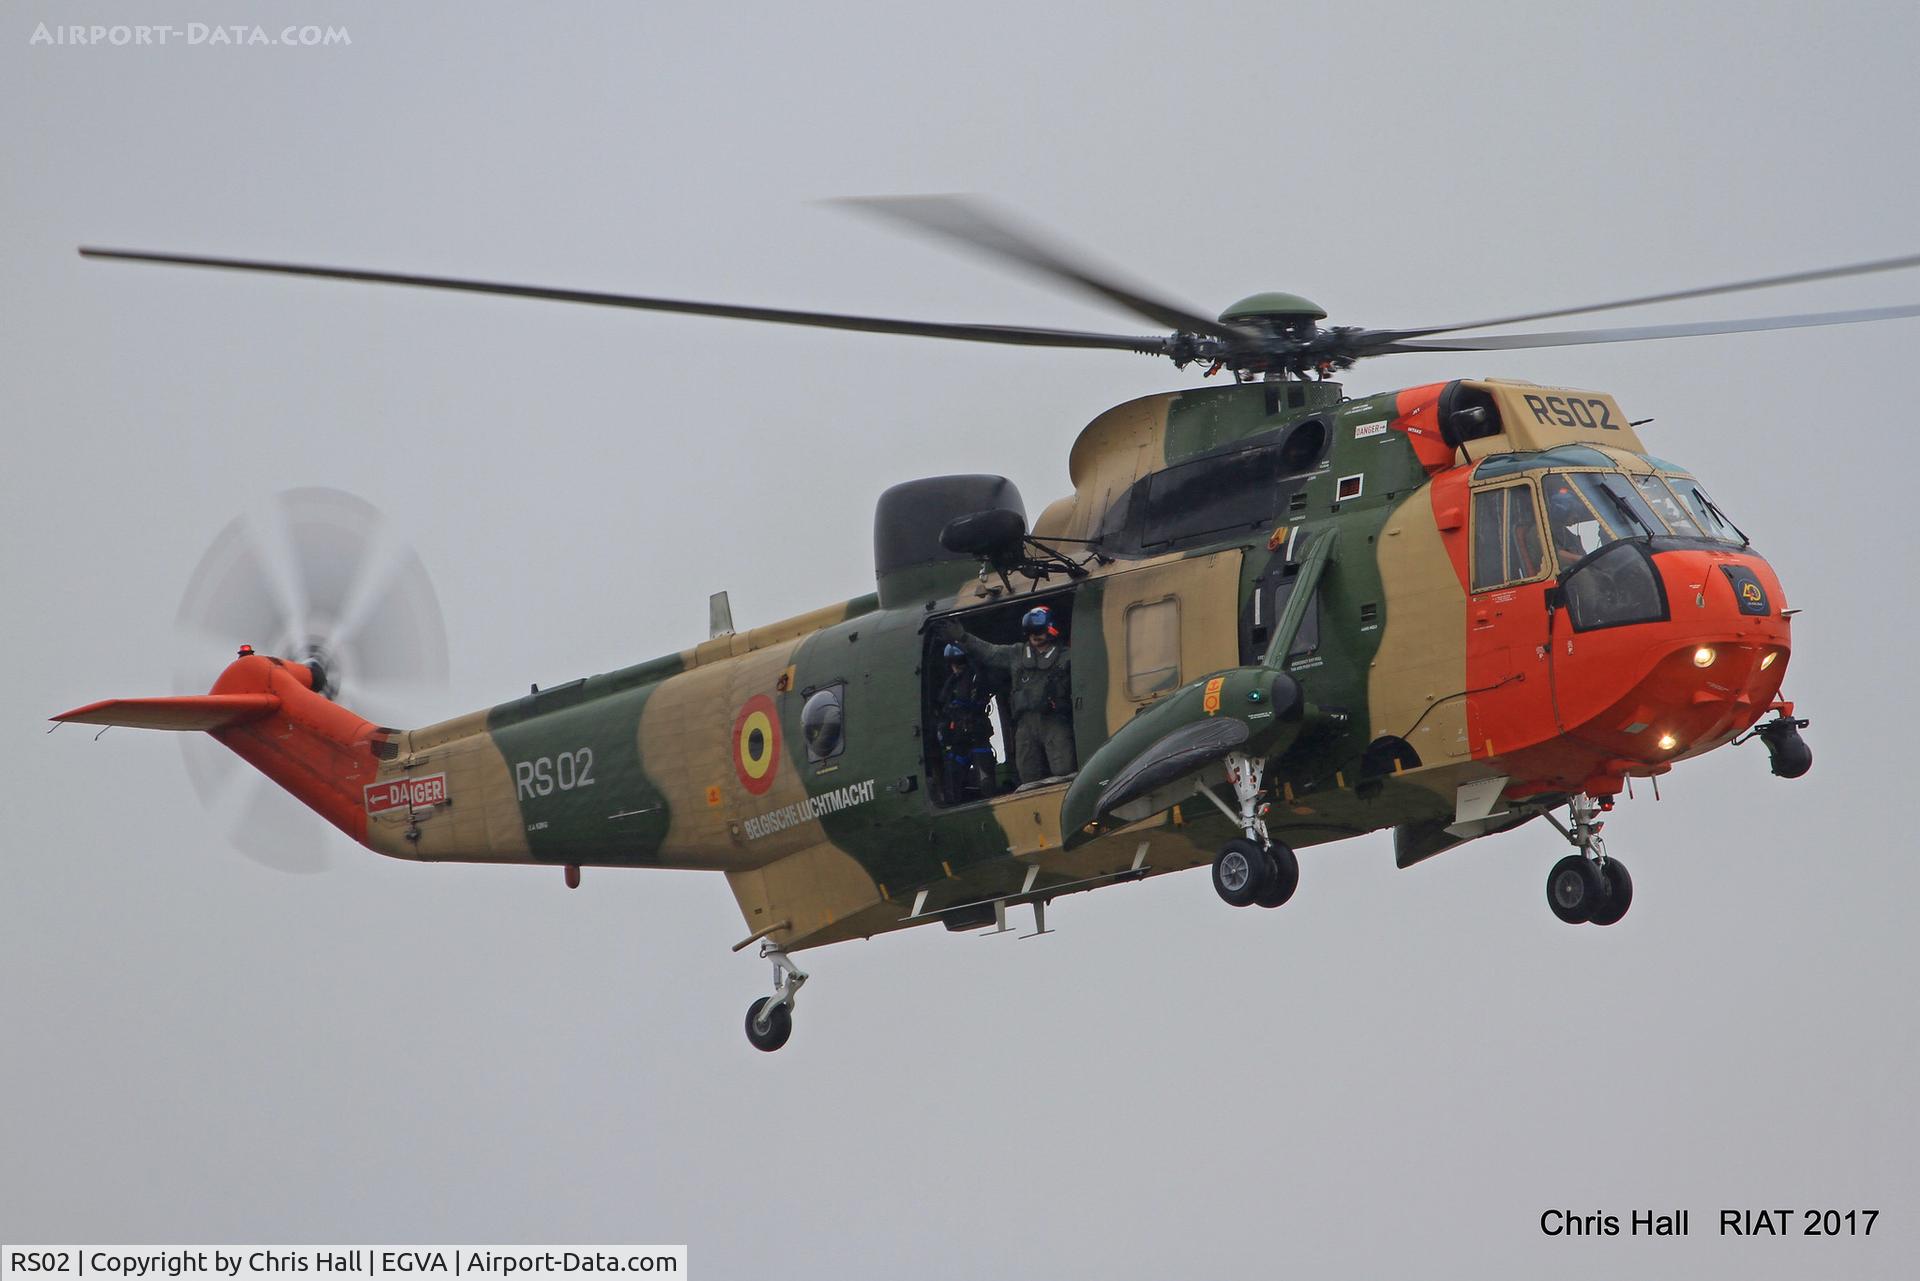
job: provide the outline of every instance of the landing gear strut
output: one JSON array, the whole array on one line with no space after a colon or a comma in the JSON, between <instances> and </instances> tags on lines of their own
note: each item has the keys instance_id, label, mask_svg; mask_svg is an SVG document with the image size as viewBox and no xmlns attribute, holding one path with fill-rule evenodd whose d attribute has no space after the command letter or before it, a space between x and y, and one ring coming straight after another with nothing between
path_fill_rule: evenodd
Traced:
<instances>
[{"instance_id":1,"label":"landing gear strut","mask_svg":"<svg viewBox=\"0 0 1920 1281\"><path fill-rule=\"evenodd\" d=\"M1243 838L1228 841L1214 860L1213 879L1216 892L1228 905L1278 907L1290 899L1299 882L1298 858L1288 846L1271 838L1265 821L1266 805L1259 800L1265 763L1239 752L1226 758L1227 777L1236 794L1238 813L1228 807L1206 787L1201 792L1243 831Z\"/></svg>"},{"instance_id":2,"label":"landing gear strut","mask_svg":"<svg viewBox=\"0 0 1920 1281\"><path fill-rule=\"evenodd\" d=\"M1604 824L1597 818L1603 811L1602 804L1583 792L1569 801L1570 823L1564 826L1550 814L1543 815L1580 851L1560 859L1551 870L1547 882L1547 900L1556 918L1569 924L1590 923L1607 926L1618 922L1627 911L1632 899L1632 882L1623 864L1607 856L1601 833Z\"/></svg>"},{"instance_id":3,"label":"landing gear strut","mask_svg":"<svg viewBox=\"0 0 1920 1281\"><path fill-rule=\"evenodd\" d=\"M785 1045L792 1031L794 997L809 976L794 964L781 947L768 940L761 945L761 957L771 960L774 968L774 994L754 1001L747 1012L745 1023L746 1036L755 1049L771 1053Z\"/></svg>"}]
</instances>

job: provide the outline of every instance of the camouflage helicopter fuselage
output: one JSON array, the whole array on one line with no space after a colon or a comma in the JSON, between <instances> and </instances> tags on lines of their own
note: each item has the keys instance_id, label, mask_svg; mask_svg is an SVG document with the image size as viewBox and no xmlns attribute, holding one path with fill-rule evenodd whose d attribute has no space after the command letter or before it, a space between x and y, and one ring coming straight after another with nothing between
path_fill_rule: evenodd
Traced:
<instances>
[{"instance_id":1,"label":"camouflage helicopter fuselage","mask_svg":"<svg viewBox=\"0 0 1920 1281\"><path fill-rule=\"evenodd\" d=\"M1545 468L1593 479L1595 525L1606 525L1604 487L1685 473L1649 458L1611 397L1514 383L1452 382L1348 400L1333 382L1255 382L1145 397L1107 411L1082 431L1069 460L1074 490L1033 521L1033 538L1084 563L1084 572L1004 576L940 544L942 526L983 506L1019 507L1011 485L991 476L911 482L883 496L876 528L876 593L417 730L376 727L316 694L306 666L265 656L242 656L204 699L104 703L68 717L208 730L357 840L386 855L424 861L705 869L726 873L752 938L792 950L939 920L953 928L989 921L995 908L1207 864L1237 830L1215 757L1119 804L1105 790L1192 724L1224 718L1265 765L1264 818L1274 837L1301 848L1392 827L1402 866L1535 814L1528 802L1617 793L1627 777L1658 774L1749 729L1776 701L1790 639L1779 582L1750 548L1682 517L1636 543L1659 602L1623 625L1599 618L1567 552L1556 567L1538 531ZM1081 778L947 804L927 726L939 661L931 624L951 616L985 638L1011 641L1020 609L1047 602L1067 624Z\"/></svg>"}]
</instances>

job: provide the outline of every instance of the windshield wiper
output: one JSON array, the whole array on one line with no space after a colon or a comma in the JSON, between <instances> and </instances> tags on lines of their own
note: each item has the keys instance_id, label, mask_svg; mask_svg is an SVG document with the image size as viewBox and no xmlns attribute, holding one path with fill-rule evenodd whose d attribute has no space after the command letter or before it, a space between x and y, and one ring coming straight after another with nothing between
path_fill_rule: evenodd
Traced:
<instances>
[{"instance_id":1,"label":"windshield wiper","mask_svg":"<svg viewBox=\"0 0 1920 1281\"><path fill-rule=\"evenodd\" d=\"M1637 536L1650 540L1655 536L1653 530L1645 524L1623 497L1616 491L1604 484L1599 484L1599 488L1608 498L1622 520L1624 528L1639 528L1642 532Z\"/></svg>"},{"instance_id":2,"label":"windshield wiper","mask_svg":"<svg viewBox=\"0 0 1920 1281\"><path fill-rule=\"evenodd\" d=\"M1751 539L1733 522L1709 499L1701 492L1701 499L1713 516L1723 524L1740 536L1742 547L1751 547Z\"/></svg>"}]
</instances>

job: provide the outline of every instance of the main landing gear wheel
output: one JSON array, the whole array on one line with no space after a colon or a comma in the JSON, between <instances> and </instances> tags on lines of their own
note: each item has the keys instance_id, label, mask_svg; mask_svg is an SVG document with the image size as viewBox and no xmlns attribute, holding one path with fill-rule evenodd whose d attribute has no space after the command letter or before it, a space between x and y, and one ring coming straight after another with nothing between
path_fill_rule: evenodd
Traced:
<instances>
[{"instance_id":1,"label":"main landing gear wheel","mask_svg":"<svg viewBox=\"0 0 1920 1281\"><path fill-rule=\"evenodd\" d=\"M1607 904L1607 886L1597 865L1584 854L1572 854L1561 859L1553 867L1547 880L1547 896L1550 908L1558 919L1569 924L1578 924L1592 920L1596 909Z\"/></svg>"},{"instance_id":2,"label":"main landing gear wheel","mask_svg":"<svg viewBox=\"0 0 1920 1281\"><path fill-rule=\"evenodd\" d=\"M753 1002L747 1013L745 1024L747 1038L755 1048L765 1052L776 1051L786 1044L791 1035L793 1026L791 1008L784 1001L774 1004L776 998L769 996L760 998Z\"/></svg>"},{"instance_id":3,"label":"main landing gear wheel","mask_svg":"<svg viewBox=\"0 0 1920 1281\"><path fill-rule=\"evenodd\" d=\"M1213 884L1220 898L1231 906L1244 907L1259 901L1276 877L1276 868L1264 849L1253 841L1237 838L1227 842L1216 857L1213 866Z\"/></svg>"},{"instance_id":4,"label":"main landing gear wheel","mask_svg":"<svg viewBox=\"0 0 1920 1281\"><path fill-rule=\"evenodd\" d=\"M1617 923L1626 913L1632 901L1633 888L1631 878L1623 864L1616 859L1610 857L1600 870L1607 886L1607 895L1604 901L1596 904L1589 920L1596 925L1605 926Z\"/></svg>"},{"instance_id":5,"label":"main landing gear wheel","mask_svg":"<svg viewBox=\"0 0 1920 1281\"><path fill-rule=\"evenodd\" d=\"M1213 864L1213 885L1220 898L1231 906L1243 907L1255 904L1272 909L1288 901L1299 884L1299 861L1288 846L1270 838L1265 820L1267 806L1260 801L1265 762L1236 752L1225 759L1225 774L1238 802L1238 813L1219 799L1209 787L1200 792L1242 829L1243 836L1227 841Z\"/></svg>"},{"instance_id":6,"label":"main landing gear wheel","mask_svg":"<svg viewBox=\"0 0 1920 1281\"><path fill-rule=\"evenodd\" d=\"M1264 891L1255 897L1255 903L1264 908L1276 908L1286 903L1297 889L1299 881L1299 863L1293 850L1283 843L1277 841L1268 845L1264 851L1272 869L1272 874Z\"/></svg>"}]
</instances>

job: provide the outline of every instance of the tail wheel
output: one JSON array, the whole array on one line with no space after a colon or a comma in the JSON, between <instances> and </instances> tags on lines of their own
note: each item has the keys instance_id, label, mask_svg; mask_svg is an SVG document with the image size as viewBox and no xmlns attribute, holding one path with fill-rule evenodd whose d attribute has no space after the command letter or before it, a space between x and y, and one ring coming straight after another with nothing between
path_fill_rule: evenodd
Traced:
<instances>
[{"instance_id":1,"label":"tail wheel","mask_svg":"<svg viewBox=\"0 0 1920 1281\"><path fill-rule=\"evenodd\" d=\"M1237 838L1227 842L1216 857L1213 866L1213 885L1220 898L1231 906L1241 907L1252 905L1266 892L1275 875L1274 865L1263 848L1252 841Z\"/></svg>"},{"instance_id":2,"label":"tail wheel","mask_svg":"<svg viewBox=\"0 0 1920 1281\"><path fill-rule=\"evenodd\" d=\"M1606 905L1608 896L1606 884L1597 865L1583 854L1572 854L1561 859L1551 869L1547 883L1547 897L1550 908L1559 920L1573 925L1591 920L1596 910Z\"/></svg>"},{"instance_id":3,"label":"tail wheel","mask_svg":"<svg viewBox=\"0 0 1920 1281\"><path fill-rule=\"evenodd\" d=\"M761 997L750 1006L745 1019L746 1036L754 1047L764 1052L776 1051L786 1044L792 1033L792 1014L789 1005L784 1002L773 1004L774 997Z\"/></svg>"},{"instance_id":4,"label":"tail wheel","mask_svg":"<svg viewBox=\"0 0 1920 1281\"><path fill-rule=\"evenodd\" d=\"M1253 900L1262 908L1276 908L1284 904L1292 897L1299 884L1299 863L1293 850L1284 843L1276 841L1266 847L1265 852L1273 871L1266 889Z\"/></svg>"},{"instance_id":5,"label":"tail wheel","mask_svg":"<svg viewBox=\"0 0 1920 1281\"><path fill-rule=\"evenodd\" d=\"M1626 868L1616 859L1609 857L1603 870L1603 878L1608 889L1603 901L1597 902L1589 919L1591 923L1604 926L1616 923L1625 915L1632 901L1633 885Z\"/></svg>"}]
</instances>

